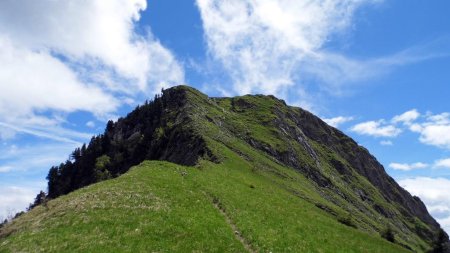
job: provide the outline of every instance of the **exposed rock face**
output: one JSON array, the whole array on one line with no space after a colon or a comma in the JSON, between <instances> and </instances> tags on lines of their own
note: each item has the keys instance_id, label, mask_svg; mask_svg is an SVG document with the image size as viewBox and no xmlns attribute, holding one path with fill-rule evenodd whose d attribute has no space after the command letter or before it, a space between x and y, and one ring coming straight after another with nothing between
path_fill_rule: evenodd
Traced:
<instances>
[{"instance_id":1,"label":"exposed rock face","mask_svg":"<svg viewBox=\"0 0 450 253\"><path fill-rule=\"evenodd\" d=\"M360 146L354 141L340 131L328 125L317 117L308 112L301 110L300 118L298 119L299 125L310 139L322 143L335 151L349 163L360 174L369 180L373 185L379 189L387 200L398 203L407 211L406 215L419 217L421 220L435 228L439 228L439 224L431 217L422 201L418 197L414 197L408 192L398 185L396 181L389 176L385 171L384 167L364 148ZM339 169L339 165L335 168Z\"/></svg>"},{"instance_id":2,"label":"exposed rock face","mask_svg":"<svg viewBox=\"0 0 450 253\"><path fill-rule=\"evenodd\" d=\"M413 229L422 237L432 241L435 235L433 231L437 231L440 226L428 212L422 201L417 197L413 196L401 187L385 172L384 168L365 148L360 146L353 140L338 130L328 125L319 118L304 110L287 106L282 100L278 100L272 96L258 96L268 100L275 100L276 106L271 106L270 111L275 117L269 124L261 122L263 124L274 127L273 134L286 145L282 148L268 144L265 139L259 139L248 136L241 137L253 147L264 152L281 163L300 171L320 187L329 189L363 212L370 213L368 209L353 199L339 187L334 184L330 174L323 169L323 157L319 156L316 150L317 146L313 142L322 146L338 155L343 161L331 157L328 162L343 179L359 198L363 202L370 203L372 210L387 218L393 219L400 214L406 218L412 220L416 217L426 224L430 226L431 230ZM368 180L381 194L388 203L395 207L396 211L383 205L375 203L372 196L363 189L353 186L351 182L355 172ZM253 111L261 110L261 105L253 104L241 97L231 98L232 110L239 114L243 114ZM324 197L337 204L334 198L325 192L322 192ZM408 229L406 225L398 221L396 225L404 229ZM299 155L299 147L303 149L304 156ZM305 155L309 157L310 162L305 162Z\"/></svg>"},{"instance_id":3,"label":"exposed rock face","mask_svg":"<svg viewBox=\"0 0 450 253\"><path fill-rule=\"evenodd\" d=\"M131 114L115 123L110 130L106 132L106 136L111 137L117 146L127 142L130 147L130 153L138 152L145 155L135 161L139 163L144 159L155 160L165 160L184 165L195 165L199 158L210 153L202 137L196 133L190 124L192 119L189 115L189 105L186 90L182 89L169 89L164 91L162 97L156 98L157 102L152 102L161 107L156 115L144 115L151 112L144 107L136 110L133 113L137 112L136 119Z\"/></svg>"}]
</instances>

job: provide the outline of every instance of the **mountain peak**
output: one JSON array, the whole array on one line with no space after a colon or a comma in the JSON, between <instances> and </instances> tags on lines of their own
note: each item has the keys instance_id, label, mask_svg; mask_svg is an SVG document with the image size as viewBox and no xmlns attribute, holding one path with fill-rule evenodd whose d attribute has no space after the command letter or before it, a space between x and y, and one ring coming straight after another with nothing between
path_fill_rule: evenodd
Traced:
<instances>
[{"instance_id":1,"label":"mountain peak","mask_svg":"<svg viewBox=\"0 0 450 253\"><path fill-rule=\"evenodd\" d=\"M252 95L224 98L212 98L191 87L182 85L166 89L151 102L147 102L116 122L109 122L104 134L94 137L88 145L74 151L70 161L52 168L49 173L48 197L56 198L88 185L124 174L132 167L146 160L162 160L183 166L195 166L208 175L210 168L222 168L224 174L228 169L239 171L239 167L249 168L252 176L260 179L293 198L309 203L319 212L346 225L350 225L367 234L382 233L387 227L397 234L397 243L407 248L423 251L429 248L440 228L438 223L430 216L425 206L419 198L413 197L396 183L385 171L382 165L364 148L340 131L330 126L314 115L300 108L288 106L284 101L273 96ZM222 192L221 201L231 201L232 195ZM208 196L220 193L204 190ZM241 183L242 178L235 178L236 183ZM225 189L232 189L234 185L227 185ZM227 211L218 208L223 215ZM215 202L216 207L223 205ZM243 212L255 211L250 209Z\"/></svg>"}]
</instances>

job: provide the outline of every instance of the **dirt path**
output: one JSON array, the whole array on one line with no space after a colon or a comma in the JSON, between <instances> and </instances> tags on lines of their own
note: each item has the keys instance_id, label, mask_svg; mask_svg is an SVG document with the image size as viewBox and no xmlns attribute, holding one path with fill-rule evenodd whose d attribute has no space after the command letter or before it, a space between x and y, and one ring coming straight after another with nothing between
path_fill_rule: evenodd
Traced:
<instances>
[{"instance_id":1,"label":"dirt path","mask_svg":"<svg viewBox=\"0 0 450 253\"><path fill-rule=\"evenodd\" d=\"M219 200L217 198L213 198L212 202L214 207L224 216L225 220L230 227L231 227L236 239L240 241L246 250L251 253L256 253L257 251L253 249L253 248L249 242L243 237L239 229L230 218L223 207Z\"/></svg>"}]
</instances>

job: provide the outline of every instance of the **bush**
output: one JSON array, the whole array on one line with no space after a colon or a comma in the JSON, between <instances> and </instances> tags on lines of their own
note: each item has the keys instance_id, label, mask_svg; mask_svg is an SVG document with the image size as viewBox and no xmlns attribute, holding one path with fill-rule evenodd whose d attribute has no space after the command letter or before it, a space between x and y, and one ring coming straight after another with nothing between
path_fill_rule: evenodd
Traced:
<instances>
[{"instance_id":1,"label":"bush","mask_svg":"<svg viewBox=\"0 0 450 253\"><path fill-rule=\"evenodd\" d=\"M29 211L35 207L39 205L43 205L46 206L47 200L47 196L45 192L41 191L40 192L35 198L34 202L30 204L27 210Z\"/></svg>"},{"instance_id":2,"label":"bush","mask_svg":"<svg viewBox=\"0 0 450 253\"><path fill-rule=\"evenodd\" d=\"M23 211L16 213L14 217L12 218L15 219L16 219L21 216L25 214L25 212Z\"/></svg>"},{"instance_id":3,"label":"bush","mask_svg":"<svg viewBox=\"0 0 450 253\"><path fill-rule=\"evenodd\" d=\"M8 221L6 218L1 224L0 222L0 229L5 225L9 222Z\"/></svg>"},{"instance_id":4,"label":"bush","mask_svg":"<svg viewBox=\"0 0 450 253\"><path fill-rule=\"evenodd\" d=\"M96 159L96 163L95 165L94 172L95 180L98 181L102 181L111 178L111 175L108 169L108 168L111 164L111 160L109 156L107 155L102 155Z\"/></svg>"},{"instance_id":5,"label":"bush","mask_svg":"<svg viewBox=\"0 0 450 253\"><path fill-rule=\"evenodd\" d=\"M391 242L395 242L395 235L393 231L391 226L388 226L383 232L382 230L381 236L385 239Z\"/></svg>"}]
</instances>

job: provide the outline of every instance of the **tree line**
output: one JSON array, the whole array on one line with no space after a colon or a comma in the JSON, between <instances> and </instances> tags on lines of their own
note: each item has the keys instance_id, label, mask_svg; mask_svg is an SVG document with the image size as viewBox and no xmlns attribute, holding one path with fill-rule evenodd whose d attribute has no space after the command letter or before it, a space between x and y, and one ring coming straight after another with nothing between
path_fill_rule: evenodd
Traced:
<instances>
[{"instance_id":1,"label":"tree line","mask_svg":"<svg viewBox=\"0 0 450 253\"><path fill-rule=\"evenodd\" d=\"M163 101L158 94L152 101L146 101L143 106L138 106L124 118L120 118L117 122L109 121L103 134L93 136L88 144L84 144L80 147L75 149L70 155L69 159L60 165L51 167L46 178L48 181L48 193L46 197L52 199L69 193L82 187L107 179L119 176L128 170L130 167L138 164L144 160L151 158L152 154L149 154L150 148L155 130L160 124L161 115L163 110ZM39 202L42 197L38 195L35 202Z\"/></svg>"}]
</instances>

